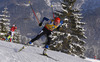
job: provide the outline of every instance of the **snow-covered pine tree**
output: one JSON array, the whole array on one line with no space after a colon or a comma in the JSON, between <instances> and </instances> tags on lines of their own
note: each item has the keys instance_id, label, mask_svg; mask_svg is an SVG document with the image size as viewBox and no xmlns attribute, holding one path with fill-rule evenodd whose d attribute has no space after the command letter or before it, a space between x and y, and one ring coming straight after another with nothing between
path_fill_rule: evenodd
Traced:
<instances>
[{"instance_id":1,"label":"snow-covered pine tree","mask_svg":"<svg viewBox=\"0 0 100 62\"><path fill-rule=\"evenodd\" d=\"M17 43L21 43L21 37L20 30L16 30L14 35L13 42Z\"/></svg>"},{"instance_id":2,"label":"snow-covered pine tree","mask_svg":"<svg viewBox=\"0 0 100 62\"><path fill-rule=\"evenodd\" d=\"M9 27L10 23L10 19L7 19L11 16L9 16L9 12L6 10L9 8L5 7L4 9L5 10L1 12L4 14L0 15L0 38L5 38L5 37L10 30L10 25Z\"/></svg>"},{"instance_id":3,"label":"snow-covered pine tree","mask_svg":"<svg viewBox=\"0 0 100 62\"><path fill-rule=\"evenodd\" d=\"M82 25L86 24L83 22L81 22L81 19L84 18L80 16L83 15L79 13L80 11L80 9L74 8L74 3L77 1L75 0L62 0L61 3L62 1L61 5L62 3L62 9L63 7L62 11L56 11L55 14L56 15L61 18L64 22L62 27L61 27L59 31L57 31L53 32L51 36L53 41L54 41L53 45L54 44L56 45L50 47L52 48L50 49L57 50L73 55L76 55L82 57L84 57L84 52L85 48L84 47L85 41L82 39L86 39L84 27L83 29Z\"/></svg>"}]
</instances>

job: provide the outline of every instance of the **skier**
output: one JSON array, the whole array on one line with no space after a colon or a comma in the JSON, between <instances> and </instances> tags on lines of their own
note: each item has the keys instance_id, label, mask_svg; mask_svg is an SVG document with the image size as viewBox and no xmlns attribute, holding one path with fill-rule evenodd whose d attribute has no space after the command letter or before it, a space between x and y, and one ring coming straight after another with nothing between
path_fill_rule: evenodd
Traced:
<instances>
[{"instance_id":1,"label":"skier","mask_svg":"<svg viewBox=\"0 0 100 62\"><path fill-rule=\"evenodd\" d=\"M13 40L13 36L15 32L15 31L17 28L15 24L13 24L10 30L10 34L11 35L7 36L6 40L9 40L9 38L11 43Z\"/></svg>"},{"instance_id":2,"label":"skier","mask_svg":"<svg viewBox=\"0 0 100 62\"><path fill-rule=\"evenodd\" d=\"M45 44L45 48L43 52L43 55L47 55L46 52L49 47L51 40L51 38L49 36L54 29L59 29L60 25L61 26L63 22L62 20L61 22L59 17L57 17L53 20L52 18L51 20L45 17L44 17L42 21L41 22L40 24L39 22L39 26L43 26L42 25L44 21L48 21L48 23L46 23L43 29L42 28L42 32L41 30L40 33L34 38L29 42L27 43L28 45L32 44L35 40L39 39L42 35L46 35L47 37L47 42Z\"/></svg>"}]
</instances>

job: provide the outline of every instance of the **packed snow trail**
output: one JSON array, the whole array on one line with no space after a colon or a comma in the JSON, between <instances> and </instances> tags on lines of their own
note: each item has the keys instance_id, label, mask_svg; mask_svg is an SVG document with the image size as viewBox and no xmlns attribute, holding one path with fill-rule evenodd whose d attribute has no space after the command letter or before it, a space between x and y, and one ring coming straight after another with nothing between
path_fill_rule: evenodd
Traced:
<instances>
[{"instance_id":1,"label":"packed snow trail","mask_svg":"<svg viewBox=\"0 0 100 62\"><path fill-rule=\"evenodd\" d=\"M90 61L89 61L82 59L78 57L71 56L64 53L52 51L50 50L47 51L48 55L53 58L58 60L60 61L56 61L45 56L39 55L42 54L43 50L42 48L35 47L29 46L21 51L19 53L18 50L24 45L9 42L1 41L0 42L0 62L92 62Z\"/></svg>"}]
</instances>

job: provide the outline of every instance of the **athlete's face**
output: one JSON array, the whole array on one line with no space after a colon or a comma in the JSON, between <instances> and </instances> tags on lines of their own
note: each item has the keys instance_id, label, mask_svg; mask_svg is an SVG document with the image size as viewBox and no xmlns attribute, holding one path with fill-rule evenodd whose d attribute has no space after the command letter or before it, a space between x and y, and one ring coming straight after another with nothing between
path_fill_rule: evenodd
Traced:
<instances>
[{"instance_id":1,"label":"athlete's face","mask_svg":"<svg viewBox=\"0 0 100 62\"><path fill-rule=\"evenodd\" d=\"M56 26L60 24L58 22L54 22L54 23Z\"/></svg>"}]
</instances>

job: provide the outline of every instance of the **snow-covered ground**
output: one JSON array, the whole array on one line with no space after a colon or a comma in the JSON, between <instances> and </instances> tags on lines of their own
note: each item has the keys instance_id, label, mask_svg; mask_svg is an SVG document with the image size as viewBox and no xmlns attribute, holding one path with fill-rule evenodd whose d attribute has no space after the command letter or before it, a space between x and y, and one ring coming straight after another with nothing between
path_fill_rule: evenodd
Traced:
<instances>
[{"instance_id":1,"label":"snow-covered ground","mask_svg":"<svg viewBox=\"0 0 100 62\"><path fill-rule=\"evenodd\" d=\"M57 60L59 61L56 61L52 59L45 56L43 56L41 55L43 50L42 48L34 47L30 46L26 46L26 48L20 52L17 51L24 45L13 43L2 41L0 41L0 62L1 62L98 62L93 60L91 61L91 59L82 59L78 57L71 56L64 53L52 51L50 50L48 50L48 55Z\"/></svg>"},{"instance_id":2,"label":"snow-covered ground","mask_svg":"<svg viewBox=\"0 0 100 62\"><path fill-rule=\"evenodd\" d=\"M86 58L86 60L93 62L100 62L100 60L96 60L95 58L95 60L90 58Z\"/></svg>"}]
</instances>

